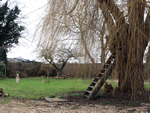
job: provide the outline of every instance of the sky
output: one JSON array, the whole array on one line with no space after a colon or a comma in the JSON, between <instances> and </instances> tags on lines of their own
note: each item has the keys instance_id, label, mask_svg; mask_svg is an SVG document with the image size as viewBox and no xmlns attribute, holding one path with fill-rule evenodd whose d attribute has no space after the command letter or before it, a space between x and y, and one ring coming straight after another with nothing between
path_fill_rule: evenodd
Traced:
<instances>
[{"instance_id":1,"label":"sky","mask_svg":"<svg viewBox=\"0 0 150 113\"><path fill-rule=\"evenodd\" d=\"M14 6L15 4L21 9L21 13L20 16L22 17L21 20L22 26L23 24L26 28L25 32L24 30L23 36L19 39L19 44L14 46L14 47L10 49L7 55L8 58L22 58L31 60L35 60L38 61L39 59L37 53L33 52L35 51L35 43L33 43L33 38L36 39L35 35L34 35L37 28L38 23L39 23L44 15L45 8L46 6L47 0L9 0L9 4L10 2L11 6ZM5 3L6 0L2 0L0 3Z\"/></svg>"},{"instance_id":2,"label":"sky","mask_svg":"<svg viewBox=\"0 0 150 113\"><path fill-rule=\"evenodd\" d=\"M35 41L37 37L34 36L36 29L37 31L37 26L38 24L41 20L45 13L46 4L48 0L9 0L9 4L10 2L11 6L18 5L21 10L21 14L20 14L22 18L21 19L22 23L20 23L26 27L25 33L24 31L23 37L19 39L19 44L14 46L14 47L10 49L7 55L8 58L20 58L32 60L40 61L42 60L38 58L38 54L35 52L34 52L36 48L35 44L33 40L34 39ZM6 1L7 0L2 0L0 3L5 3Z\"/></svg>"}]
</instances>

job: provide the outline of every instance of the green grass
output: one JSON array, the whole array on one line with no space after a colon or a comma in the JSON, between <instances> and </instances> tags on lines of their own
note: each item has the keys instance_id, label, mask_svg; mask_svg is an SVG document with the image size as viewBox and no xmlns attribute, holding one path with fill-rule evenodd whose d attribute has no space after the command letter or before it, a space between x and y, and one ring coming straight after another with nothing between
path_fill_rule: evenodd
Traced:
<instances>
[{"instance_id":1,"label":"green grass","mask_svg":"<svg viewBox=\"0 0 150 113\"><path fill-rule=\"evenodd\" d=\"M145 84L145 88L150 88L150 84Z\"/></svg>"},{"instance_id":2,"label":"green grass","mask_svg":"<svg viewBox=\"0 0 150 113\"><path fill-rule=\"evenodd\" d=\"M7 93L11 96L26 98L31 98L38 99L42 97L49 96L57 94L63 94L69 91L85 91L89 85L91 83L92 79L88 79L84 80L80 79L54 79L50 78L50 83L47 83L47 80L44 84L42 81L42 79L41 77L39 77L34 78L21 78L19 84L18 82L17 84L15 79L6 79L0 80L0 88L3 88L4 92L5 93Z\"/></svg>"},{"instance_id":3,"label":"green grass","mask_svg":"<svg viewBox=\"0 0 150 113\"><path fill-rule=\"evenodd\" d=\"M55 96L57 94L65 94L69 91L85 91L92 81L94 79L83 79L85 80L79 79L56 79L50 78L50 83L47 83L47 80L44 84L42 81L43 78L39 77L34 77L36 78L21 78L19 84L18 82L17 84L15 79L0 79L0 88L3 88L4 92L4 93L8 93L11 96L26 98L40 99L40 98L44 97L48 97ZM117 82L111 82L112 86L113 84L113 87L117 86ZM150 84L146 84L145 86L146 88L150 88ZM76 95L80 95L81 94L75 93L74 96Z\"/></svg>"}]
</instances>

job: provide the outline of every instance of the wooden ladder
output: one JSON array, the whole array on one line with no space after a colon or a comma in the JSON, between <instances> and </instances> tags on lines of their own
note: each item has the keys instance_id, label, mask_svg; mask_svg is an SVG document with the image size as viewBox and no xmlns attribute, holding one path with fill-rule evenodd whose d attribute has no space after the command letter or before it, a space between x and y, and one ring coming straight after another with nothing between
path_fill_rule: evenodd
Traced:
<instances>
[{"instance_id":1,"label":"wooden ladder","mask_svg":"<svg viewBox=\"0 0 150 113\"><path fill-rule=\"evenodd\" d=\"M108 77L111 73L115 64L114 57L116 56L112 55L111 55L103 66L100 71L100 75L99 73L98 76L94 78L92 82L89 86L85 92L83 96L88 99L90 100L94 98L100 89L103 85L107 79ZM114 61L113 63L111 62Z\"/></svg>"}]
</instances>

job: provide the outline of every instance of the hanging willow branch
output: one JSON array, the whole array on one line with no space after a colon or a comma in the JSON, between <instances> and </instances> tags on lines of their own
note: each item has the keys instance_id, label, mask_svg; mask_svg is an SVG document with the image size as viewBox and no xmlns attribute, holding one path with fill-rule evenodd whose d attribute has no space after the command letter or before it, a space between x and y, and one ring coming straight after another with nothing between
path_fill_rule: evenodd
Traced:
<instances>
[{"instance_id":1,"label":"hanging willow branch","mask_svg":"<svg viewBox=\"0 0 150 113\"><path fill-rule=\"evenodd\" d=\"M43 20L40 37L39 48L44 45L51 48L53 47L52 45L59 46L58 42L65 44L67 40L70 47L77 49L79 53L83 53L86 57L86 62L89 61L93 63L99 63L101 60L101 47L108 48L104 53L110 52L110 53L115 55L116 64L115 69L117 73L119 79L118 86L122 94L125 93L132 93L133 96L135 96L137 92L141 92L144 91L143 63L144 52L150 39L149 33L150 11L147 12L146 20L144 20L145 16L145 9L149 10L148 4L146 0L121 0L119 3L118 0L75 0L77 1L71 0L49 0L47 10L47 14ZM101 45L102 40L103 41L108 43L104 43L103 47ZM105 30L105 33L100 30Z\"/></svg>"}]
</instances>

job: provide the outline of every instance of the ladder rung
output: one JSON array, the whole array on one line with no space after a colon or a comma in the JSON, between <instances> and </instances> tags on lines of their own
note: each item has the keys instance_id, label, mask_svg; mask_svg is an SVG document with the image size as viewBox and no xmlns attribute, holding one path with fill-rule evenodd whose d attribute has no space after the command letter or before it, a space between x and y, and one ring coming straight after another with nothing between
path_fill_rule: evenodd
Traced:
<instances>
[{"instance_id":1,"label":"ladder rung","mask_svg":"<svg viewBox=\"0 0 150 113\"><path fill-rule=\"evenodd\" d=\"M87 91L85 92L88 92L90 94L94 91L85 90Z\"/></svg>"},{"instance_id":2,"label":"ladder rung","mask_svg":"<svg viewBox=\"0 0 150 113\"><path fill-rule=\"evenodd\" d=\"M83 97L88 98L89 98L89 95L83 95Z\"/></svg>"},{"instance_id":3,"label":"ladder rung","mask_svg":"<svg viewBox=\"0 0 150 113\"><path fill-rule=\"evenodd\" d=\"M95 89L97 87L91 86L88 87Z\"/></svg>"},{"instance_id":4,"label":"ladder rung","mask_svg":"<svg viewBox=\"0 0 150 113\"><path fill-rule=\"evenodd\" d=\"M99 73L99 75L104 75L106 73Z\"/></svg>"},{"instance_id":5,"label":"ladder rung","mask_svg":"<svg viewBox=\"0 0 150 113\"><path fill-rule=\"evenodd\" d=\"M93 81L92 83L98 84L98 82Z\"/></svg>"},{"instance_id":6,"label":"ladder rung","mask_svg":"<svg viewBox=\"0 0 150 113\"><path fill-rule=\"evenodd\" d=\"M100 77L95 77L93 80L93 81L96 80L100 80Z\"/></svg>"},{"instance_id":7,"label":"ladder rung","mask_svg":"<svg viewBox=\"0 0 150 113\"><path fill-rule=\"evenodd\" d=\"M99 75L97 76L101 78L103 75L104 77L104 73L99 73L101 74L97 74Z\"/></svg>"}]
</instances>

